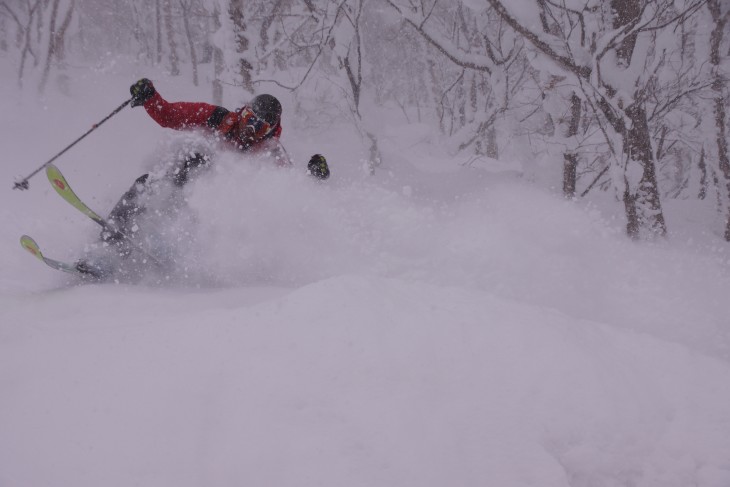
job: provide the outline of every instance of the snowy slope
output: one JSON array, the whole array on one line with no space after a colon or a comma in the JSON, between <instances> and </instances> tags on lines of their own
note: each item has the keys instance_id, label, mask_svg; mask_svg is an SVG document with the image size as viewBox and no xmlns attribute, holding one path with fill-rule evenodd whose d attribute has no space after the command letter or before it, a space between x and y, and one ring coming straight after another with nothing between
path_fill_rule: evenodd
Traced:
<instances>
[{"instance_id":1,"label":"snowy slope","mask_svg":"<svg viewBox=\"0 0 730 487\"><path fill-rule=\"evenodd\" d=\"M727 485L730 453L727 400L730 390L727 364L649 337L471 291L362 276L343 276L308 285L282 296L258 288L196 293L94 287L33 296L34 309L6 314L16 326L3 328L3 372L3 386L13 391L3 401L3 485L127 485L420 485L689 485Z\"/></svg>"},{"instance_id":2,"label":"snowy slope","mask_svg":"<svg viewBox=\"0 0 730 487\"><path fill-rule=\"evenodd\" d=\"M220 156L216 168L185 190L193 221L185 230L195 239L181 250L179 275L151 277L140 285L80 285L36 262L17 245L22 232L33 235L50 256L72 260L97 233L95 226L58 198L40 174L23 194L9 189L14 178L28 173L124 100L128 84L141 73L88 74L67 96L52 92L46 100L34 100L28 90L19 95L7 82L0 92L0 124L6 161L0 168L2 210L0 300L0 486L226 486L235 485L318 486L504 485L509 486L729 486L730 478L730 258L726 246L711 235L687 241L681 213L674 215L681 237L650 245L627 242L611 205L567 202L519 177L520 163L466 169L427 141L435 136L424 126L401 127L384 118L386 166L371 178L363 174L356 139L345 126L330 132L300 128L294 113L286 114L283 141L300 166L284 172L259 161ZM78 193L103 214L132 181L182 139L157 127L139 110L126 110L58 162ZM309 154L321 151L332 161L333 178L324 185L309 181L300 170ZM168 99L208 99L208 93L159 76L158 87Z\"/></svg>"}]
</instances>

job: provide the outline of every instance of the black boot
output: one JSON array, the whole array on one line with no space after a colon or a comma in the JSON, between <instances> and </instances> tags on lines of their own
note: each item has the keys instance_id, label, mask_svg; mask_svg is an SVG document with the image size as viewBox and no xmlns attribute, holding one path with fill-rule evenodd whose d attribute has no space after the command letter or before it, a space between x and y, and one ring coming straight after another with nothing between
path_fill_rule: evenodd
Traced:
<instances>
[{"instance_id":1,"label":"black boot","mask_svg":"<svg viewBox=\"0 0 730 487\"><path fill-rule=\"evenodd\" d=\"M185 185L190 180L193 173L197 172L198 169L207 165L210 159L209 157L198 153L193 154L188 156L183 160L176 164L171 174L171 178L176 186L181 187Z\"/></svg>"},{"instance_id":2,"label":"black boot","mask_svg":"<svg viewBox=\"0 0 730 487\"><path fill-rule=\"evenodd\" d=\"M75 266L77 270L87 277L96 280L104 280L112 276L113 272L110 266L102 264L103 261L93 261L89 259L81 259L76 262Z\"/></svg>"}]
</instances>

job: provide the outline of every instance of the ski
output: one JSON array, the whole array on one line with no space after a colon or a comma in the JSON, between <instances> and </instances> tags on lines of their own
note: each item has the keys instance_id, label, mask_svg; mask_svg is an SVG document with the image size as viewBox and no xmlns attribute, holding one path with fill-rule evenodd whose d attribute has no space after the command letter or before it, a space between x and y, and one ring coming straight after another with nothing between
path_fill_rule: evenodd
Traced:
<instances>
[{"instance_id":1,"label":"ski","mask_svg":"<svg viewBox=\"0 0 730 487\"><path fill-rule=\"evenodd\" d=\"M54 269L72 274L83 277L89 277L89 273L77 269L75 265L49 258L44 256L35 240L27 235L23 235L20 239L21 246L33 255L39 260Z\"/></svg>"},{"instance_id":2,"label":"ski","mask_svg":"<svg viewBox=\"0 0 730 487\"><path fill-rule=\"evenodd\" d=\"M101 226L105 231L118 234L137 251L138 251L157 265L162 265L159 260L141 247L129 236L119 230L112 224L88 207L76 194L71 188L66 179L57 167L50 163L46 168L46 174L49 181L56 192L65 200L75 208Z\"/></svg>"},{"instance_id":3,"label":"ski","mask_svg":"<svg viewBox=\"0 0 730 487\"><path fill-rule=\"evenodd\" d=\"M57 167L50 163L46 168L46 174L50 183L59 195L70 204L91 219L108 231L115 231L115 229L102 217L88 207L75 193L70 187L66 179Z\"/></svg>"}]
</instances>

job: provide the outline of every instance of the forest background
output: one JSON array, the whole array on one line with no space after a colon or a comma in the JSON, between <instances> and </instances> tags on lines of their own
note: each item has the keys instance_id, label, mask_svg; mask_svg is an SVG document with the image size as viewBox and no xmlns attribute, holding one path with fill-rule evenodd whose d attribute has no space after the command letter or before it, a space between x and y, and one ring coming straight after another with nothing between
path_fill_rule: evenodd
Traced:
<instances>
[{"instance_id":1,"label":"forest background","mask_svg":"<svg viewBox=\"0 0 730 487\"><path fill-rule=\"evenodd\" d=\"M44 94L50 85L67 92L83 70L109 70L120 61L164 69L169 75L211 89L209 102L241 104L258 92L290 93L299 124L324 127L345 122L356 128L362 140L357 156L371 173L387 162L379 149L385 134L375 107L397 108L403 124L427 124L438 129L441 143L466 166L519 162L519 171L526 178L561 192L568 198L611 199L622 211L628 236L635 239L654 239L672 232L664 211L669 204L703 222L697 229L730 241L730 161L728 153L728 64L730 57L730 2L719 0L575 0L463 1L459 2L402 0L129 0L1 0L0 5L0 53L17 72L17 86Z\"/></svg>"}]
</instances>

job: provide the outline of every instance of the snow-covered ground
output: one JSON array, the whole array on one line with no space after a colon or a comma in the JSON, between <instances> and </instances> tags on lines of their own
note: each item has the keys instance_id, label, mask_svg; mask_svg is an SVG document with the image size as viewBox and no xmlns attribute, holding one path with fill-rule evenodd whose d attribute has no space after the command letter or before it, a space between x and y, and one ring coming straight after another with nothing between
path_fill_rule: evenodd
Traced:
<instances>
[{"instance_id":1,"label":"snow-covered ground","mask_svg":"<svg viewBox=\"0 0 730 487\"><path fill-rule=\"evenodd\" d=\"M26 175L124 101L130 84L144 72L74 73L66 95L55 85L44 99L36 99L33 90L16 91L11 70L0 70L0 131L3 149L0 194L0 487L81 486L429 486L730 486L730 250L717 236L697 232L698 211L683 205L666 205L673 236L666 242L633 244L623 236L619 205L613 201L569 202L519 176L527 161L463 167L440 149L433 129L381 118L385 164L372 178L363 171L358 139L345 126L308 128L285 106L283 142L299 166L293 171L276 169L263 162L222 155L214 169L185 189L193 222L187 227L178 275L151 277L141 284L81 284L42 265L21 249L17 239L24 233L34 236L48 256L73 261L98 232L94 224L59 198L41 174L32 179L30 192L11 191L15 177ZM128 185L184 137L159 127L140 109L126 109L57 161L78 194L100 213L108 211ZM158 75L157 87L168 100L209 100L209 91ZM302 173L307 158L317 151L328 156L334 176L322 185Z\"/></svg>"}]
</instances>

